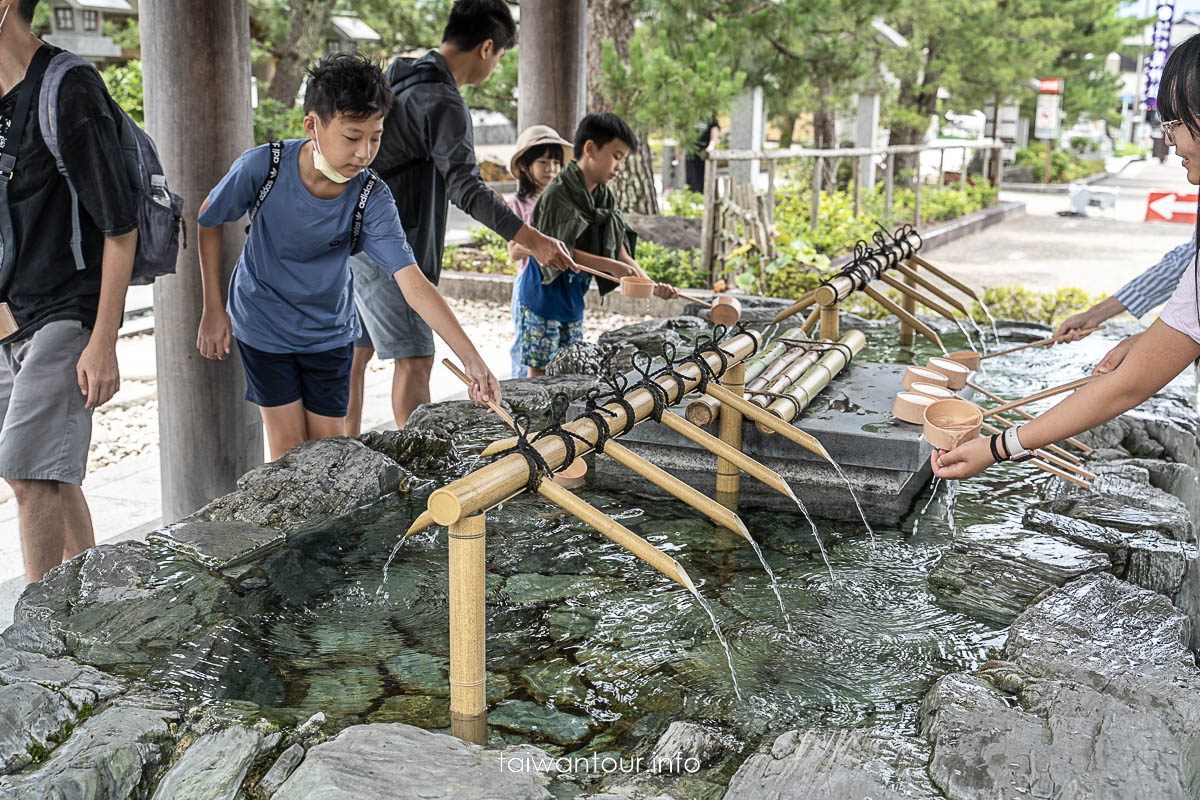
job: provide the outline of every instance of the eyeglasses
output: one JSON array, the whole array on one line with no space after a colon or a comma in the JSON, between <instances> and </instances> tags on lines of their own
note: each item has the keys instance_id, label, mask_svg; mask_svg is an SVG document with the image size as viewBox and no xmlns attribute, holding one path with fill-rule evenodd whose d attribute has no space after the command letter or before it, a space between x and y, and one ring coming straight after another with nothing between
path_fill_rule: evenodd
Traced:
<instances>
[{"instance_id":1,"label":"eyeglasses","mask_svg":"<svg viewBox=\"0 0 1200 800\"><path fill-rule=\"evenodd\" d=\"M1179 125L1183 124L1183 120L1172 120L1162 122L1161 125L1165 142L1170 145L1175 145L1175 130Z\"/></svg>"}]
</instances>

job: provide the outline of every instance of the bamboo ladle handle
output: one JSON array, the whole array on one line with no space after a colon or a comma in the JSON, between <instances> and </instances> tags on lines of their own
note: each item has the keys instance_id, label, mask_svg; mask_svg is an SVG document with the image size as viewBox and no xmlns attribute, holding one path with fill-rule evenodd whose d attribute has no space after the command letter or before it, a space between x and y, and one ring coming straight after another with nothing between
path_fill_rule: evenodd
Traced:
<instances>
[{"instance_id":1,"label":"bamboo ladle handle","mask_svg":"<svg viewBox=\"0 0 1200 800\"><path fill-rule=\"evenodd\" d=\"M442 363L457 377L465 384L470 387L477 383L454 363L447 358L443 358ZM489 399L488 404L489 408L495 413L507 424L515 431L516 427L515 421L509 412L493 400Z\"/></svg>"},{"instance_id":2,"label":"bamboo ladle handle","mask_svg":"<svg viewBox=\"0 0 1200 800\"><path fill-rule=\"evenodd\" d=\"M983 415L985 419L1012 410L1023 405L1077 389L1095 380L1098 376L1092 375L1035 393L1026 397L1015 400L985 411Z\"/></svg>"},{"instance_id":3,"label":"bamboo ladle handle","mask_svg":"<svg viewBox=\"0 0 1200 800\"><path fill-rule=\"evenodd\" d=\"M621 280L613 277L613 276L596 269L581 264L577 264L580 270L589 274L612 281L618 281ZM679 296L704 307L712 309L713 304L690 295L680 292Z\"/></svg>"},{"instance_id":4,"label":"bamboo ladle handle","mask_svg":"<svg viewBox=\"0 0 1200 800\"><path fill-rule=\"evenodd\" d=\"M982 356L980 360L985 360L1030 348L1045 345L1062 341L1063 336L1056 336L1039 340L1001 351ZM1082 329L1079 333L1089 334L1098 330L1104 329L1104 325Z\"/></svg>"}]
</instances>

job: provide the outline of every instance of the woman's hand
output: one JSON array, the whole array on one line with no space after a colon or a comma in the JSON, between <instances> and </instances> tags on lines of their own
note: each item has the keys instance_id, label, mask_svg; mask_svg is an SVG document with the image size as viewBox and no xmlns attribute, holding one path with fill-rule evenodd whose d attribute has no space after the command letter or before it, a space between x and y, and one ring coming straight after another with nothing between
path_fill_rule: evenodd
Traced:
<instances>
[{"instance_id":1,"label":"woman's hand","mask_svg":"<svg viewBox=\"0 0 1200 800\"><path fill-rule=\"evenodd\" d=\"M1144 332L1130 336L1123 340L1104 356L1093 370L1093 374L1107 374L1117 369L1131 350L1134 344Z\"/></svg>"},{"instance_id":2,"label":"woman's hand","mask_svg":"<svg viewBox=\"0 0 1200 800\"><path fill-rule=\"evenodd\" d=\"M934 450L931 455L931 463L935 477L944 479L961 480L974 477L995 463L990 450L989 443L990 437L985 435L970 441L950 451Z\"/></svg>"}]
</instances>

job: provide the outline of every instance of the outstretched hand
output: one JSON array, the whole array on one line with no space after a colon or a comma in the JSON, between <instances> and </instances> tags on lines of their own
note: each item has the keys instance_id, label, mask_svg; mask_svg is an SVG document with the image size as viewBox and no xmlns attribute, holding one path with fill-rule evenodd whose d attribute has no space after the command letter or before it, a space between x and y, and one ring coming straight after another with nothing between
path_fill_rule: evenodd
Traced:
<instances>
[{"instance_id":1,"label":"outstretched hand","mask_svg":"<svg viewBox=\"0 0 1200 800\"><path fill-rule=\"evenodd\" d=\"M990 450L988 437L984 436L972 440L950 451L934 450L931 455L931 466L936 477L951 480L962 480L976 476L995 463Z\"/></svg>"},{"instance_id":2,"label":"outstretched hand","mask_svg":"<svg viewBox=\"0 0 1200 800\"><path fill-rule=\"evenodd\" d=\"M471 380L469 388L469 396L480 407L487 408L490 401L499 405L501 401L501 391L497 380L495 376L481 359L475 358L464 362L464 370Z\"/></svg>"},{"instance_id":3,"label":"outstretched hand","mask_svg":"<svg viewBox=\"0 0 1200 800\"><path fill-rule=\"evenodd\" d=\"M1138 333L1124 339L1113 348L1104 356L1093 370L1092 374L1096 375L1109 373L1117 369L1131 350L1134 344L1143 333Z\"/></svg>"}]
</instances>

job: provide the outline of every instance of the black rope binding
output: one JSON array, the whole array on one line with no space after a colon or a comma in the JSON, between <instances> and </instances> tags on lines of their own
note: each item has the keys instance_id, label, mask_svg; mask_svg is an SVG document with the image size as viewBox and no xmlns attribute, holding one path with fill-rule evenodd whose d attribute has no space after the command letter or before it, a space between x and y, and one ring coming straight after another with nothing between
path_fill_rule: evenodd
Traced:
<instances>
[{"instance_id":1,"label":"black rope binding","mask_svg":"<svg viewBox=\"0 0 1200 800\"><path fill-rule=\"evenodd\" d=\"M630 389L644 388L652 395L653 405L651 416L657 422L661 423L663 414L669 405L669 396L665 389L652 379L651 370L654 358L642 350L633 355L632 360L633 369L642 376L641 380L631 386ZM639 355L644 365L639 363Z\"/></svg>"},{"instance_id":2,"label":"black rope binding","mask_svg":"<svg viewBox=\"0 0 1200 800\"><path fill-rule=\"evenodd\" d=\"M616 414L603 407L601 400L603 396L599 386L594 386L585 395L585 413L580 417L590 419L597 429L597 440L592 446L596 452L603 453L607 442L614 437L608 421L605 416L615 418ZM632 407L621 397L618 401L622 404L626 411L627 418L625 428L619 433L626 433L629 429L633 421Z\"/></svg>"},{"instance_id":3,"label":"black rope binding","mask_svg":"<svg viewBox=\"0 0 1200 800\"><path fill-rule=\"evenodd\" d=\"M557 392L552 396L550 417L552 424L541 430L530 441L531 445L544 438L555 436L561 439L566 453L561 469L565 469L573 463L576 457L576 450L575 439L582 442L590 448L593 444L585 438L563 427L566 421L566 414L570 404L570 400L564 392Z\"/></svg>"},{"instance_id":4,"label":"black rope binding","mask_svg":"<svg viewBox=\"0 0 1200 800\"><path fill-rule=\"evenodd\" d=\"M498 459L514 453L521 455L527 462L529 474L526 486L526 490L532 493L536 492L543 477L552 474L549 465L528 437L530 425L530 419L527 413L514 414L514 428L518 442L512 447L495 454Z\"/></svg>"}]
</instances>

